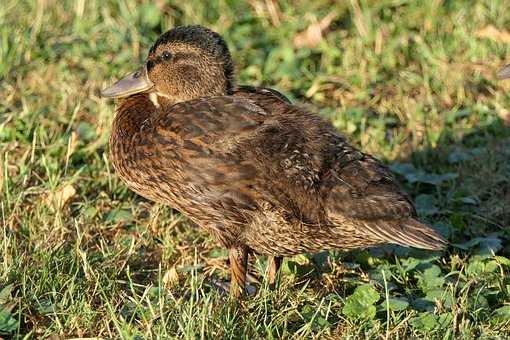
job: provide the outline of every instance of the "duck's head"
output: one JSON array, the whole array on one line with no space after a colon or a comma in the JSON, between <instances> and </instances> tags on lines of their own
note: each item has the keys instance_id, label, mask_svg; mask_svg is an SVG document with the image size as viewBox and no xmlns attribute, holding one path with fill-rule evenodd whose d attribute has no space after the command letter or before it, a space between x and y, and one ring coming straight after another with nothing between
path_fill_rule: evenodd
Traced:
<instances>
[{"instance_id":1,"label":"duck's head","mask_svg":"<svg viewBox=\"0 0 510 340\"><path fill-rule=\"evenodd\" d=\"M160 36L151 48L143 66L138 70L128 75L111 86L100 92L102 96L108 98L117 98L126 97L138 93L146 92L157 95L158 102L165 101L172 103L190 100L196 98L228 94L232 92L234 84L234 73L231 55L225 42L220 35L202 26L196 25L192 26L180 26L172 29Z\"/></svg>"},{"instance_id":2,"label":"duck's head","mask_svg":"<svg viewBox=\"0 0 510 340\"><path fill-rule=\"evenodd\" d=\"M501 79L505 79L510 78L510 64L502 68L498 73L498 78Z\"/></svg>"}]
</instances>

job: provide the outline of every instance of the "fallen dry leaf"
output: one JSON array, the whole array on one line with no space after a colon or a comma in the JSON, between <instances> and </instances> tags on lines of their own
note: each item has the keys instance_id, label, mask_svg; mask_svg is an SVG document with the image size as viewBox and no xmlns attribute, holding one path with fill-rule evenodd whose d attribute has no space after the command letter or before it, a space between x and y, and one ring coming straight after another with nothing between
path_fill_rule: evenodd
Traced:
<instances>
[{"instance_id":1,"label":"fallen dry leaf","mask_svg":"<svg viewBox=\"0 0 510 340\"><path fill-rule=\"evenodd\" d=\"M322 40L324 31L330 26L332 21L337 17L337 11L333 11L324 17L318 22L314 17L312 24L304 31L297 34L293 39L293 43L296 48L307 47L312 48L318 45L321 40Z\"/></svg>"},{"instance_id":2,"label":"fallen dry leaf","mask_svg":"<svg viewBox=\"0 0 510 340\"><path fill-rule=\"evenodd\" d=\"M49 192L45 199L45 203L52 207L58 207L58 209L62 209L71 198L76 194L76 189L70 184L68 184L58 189L54 192Z\"/></svg>"},{"instance_id":3,"label":"fallen dry leaf","mask_svg":"<svg viewBox=\"0 0 510 340\"><path fill-rule=\"evenodd\" d=\"M489 25L477 31L475 35L480 38L487 38L497 42L506 43L510 43L510 32L509 32L505 30L501 30L497 28L492 25Z\"/></svg>"},{"instance_id":4,"label":"fallen dry leaf","mask_svg":"<svg viewBox=\"0 0 510 340\"><path fill-rule=\"evenodd\" d=\"M163 277L162 280L166 288L167 287L168 288L176 285L179 281L179 276L177 271L175 267L173 267L167 271L166 272Z\"/></svg>"}]
</instances>

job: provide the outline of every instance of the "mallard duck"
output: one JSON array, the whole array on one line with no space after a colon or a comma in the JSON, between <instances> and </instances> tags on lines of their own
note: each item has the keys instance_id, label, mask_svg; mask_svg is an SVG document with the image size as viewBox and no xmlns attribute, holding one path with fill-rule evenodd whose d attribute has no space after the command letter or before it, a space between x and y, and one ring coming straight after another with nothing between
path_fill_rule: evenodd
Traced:
<instances>
[{"instance_id":1,"label":"mallard duck","mask_svg":"<svg viewBox=\"0 0 510 340\"><path fill-rule=\"evenodd\" d=\"M510 78L510 64L502 68L498 73L498 78L501 79L505 79Z\"/></svg>"},{"instance_id":2,"label":"mallard duck","mask_svg":"<svg viewBox=\"0 0 510 340\"><path fill-rule=\"evenodd\" d=\"M248 257L250 253L269 256L268 281L273 284L283 257L304 253L314 253L330 249L348 250L389 243L431 250L441 250L447 243L437 232L417 219L415 208L408 195L401 190L390 170L375 158L356 149L327 121L301 107L292 104L284 95L270 88L239 85L235 82L233 63L227 45L220 35L200 25L176 27L161 35L150 49L146 61L140 69L102 91L102 97L120 98L114 119L110 142L111 159L116 172L129 188L143 197L172 207L212 234L229 252L231 278L230 293L237 297L244 292Z\"/></svg>"}]
</instances>

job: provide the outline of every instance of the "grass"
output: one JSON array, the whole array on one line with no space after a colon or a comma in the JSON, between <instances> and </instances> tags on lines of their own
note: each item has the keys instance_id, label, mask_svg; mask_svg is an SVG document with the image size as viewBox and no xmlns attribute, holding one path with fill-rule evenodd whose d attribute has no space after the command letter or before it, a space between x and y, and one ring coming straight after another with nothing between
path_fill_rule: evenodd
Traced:
<instances>
[{"instance_id":1,"label":"grass","mask_svg":"<svg viewBox=\"0 0 510 340\"><path fill-rule=\"evenodd\" d=\"M225 0L172 2L110 1L4 1L0 11L0 334L7 338L53 338L94 336L108 338L349 338L507 338L510 330L510 81L496 81L495 73L510 57L510 1L497 0L475 1L369 1L261 1L238 2ZM354 252L307 255L286 259L278 289L271 291L262 279L266 261L262 257L251 264L253 274L260 282L257 294L237 304L224 298L214 287L213 281L227 278L226 254L211 237L173 210L153 205L126 189L113 172L108 156L107 143L115 105L98 97L99 89L138 65L157 36L174 25L191 23L205 24L223 34L232 48L240 82L274 87L333 122L355 144L390 164L416 202L420 216L441 230L453 244L445 253L430 253L391 247ZM319 40L302 33L329 14L332 19Z\"/></svg>"}]
</instances>

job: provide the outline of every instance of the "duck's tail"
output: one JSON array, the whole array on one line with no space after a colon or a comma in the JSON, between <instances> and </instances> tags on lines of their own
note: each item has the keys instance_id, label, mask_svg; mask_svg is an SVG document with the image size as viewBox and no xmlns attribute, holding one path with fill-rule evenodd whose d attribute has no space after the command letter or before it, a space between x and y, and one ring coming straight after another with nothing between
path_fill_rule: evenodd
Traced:
<instances>
[{"instance_id":1,"label":"duck's tail","mask_svg":"<svg viewBox=\"0 0 510 340\"><path fill-rule=\"evenodd\" d=\"M364 229L384 243L391 243L408 247L412 247L431 250L443 250L449 243L436 231L429 226L412 218L398 221L384 221L380 222L368 221L363 224Z\"/></svg>"}]
</instances>

